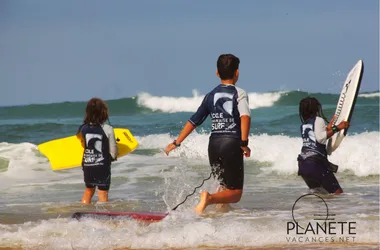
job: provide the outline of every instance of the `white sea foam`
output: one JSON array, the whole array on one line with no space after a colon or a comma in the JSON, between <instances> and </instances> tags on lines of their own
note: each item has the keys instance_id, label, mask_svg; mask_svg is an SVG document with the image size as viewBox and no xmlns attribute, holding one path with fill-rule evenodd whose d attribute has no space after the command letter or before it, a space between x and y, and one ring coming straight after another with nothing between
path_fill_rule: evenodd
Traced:
<instances>
[{"instance_id":1,"label":"white sea foam","mask_svg":"<svg viewBox=\"0 0 380 250\"><path fill-rule=\"evenodd\" d=\"M159 111L171 113L180 112L195 112L201 103L205 95L199 95L198 91L193 90L193 97L181 97L159 96L153 96L148 93L140 93L137 100L138 104L154 111ZM282 94L287 92L282 92L260 93L248 93L249 103L250 109L254 109L262 107L268 107L272 106L275 102L279 100Z\"/></svg>"},{"instance_id":2,"label":"white sea foam","mask_svg":"<svg viewBox=\"0 0 380 250\"><path fill-rule=\"evenodd\" d=\"M37 156L38 154L37 146L33 144L29 143L14 144L4 143L0 143L0 157L9 160L7 171L1 175L0 189L7 186L11 183L18 182L22 182L26 179L31 179L35 178L39 175L42 175L35 170L42 165L40 164L44 162L47 166L47 160Z\"/></svg>"},{"instance_id":3,"label":"white sea foam","mask_svg":"<svg viewBox=\"0 0 380 250\"><path fill-rule=\"evenodd\" d=\"M362 134L348 135L337 150L331 155L330 160L339 166L340 171L349 170L358 176L379 175L380 159L380 132L367 132ZM246 158L247 161L254 160L272 163L269 169L280 173L293 174L297 172L297 163L296 158L300 151L302 142L300 138L296 138L282 135L268 135L267 134L250 136L250 145L252 152L251 158ZM179 156L194 159L203 158L207 158L208 134L192 133L182 145L171 153L172 156ZM159 134L157 135L150 135L146 137L142 137L138 139L141 143L141 148L164 148L166 144L173 140L168 134Z\"/></svg>"},{"instance_id":4,"label":"white sea foam","mask_svg":"<svg viewBox=\"0 0 380 250\"><path fill-rule=\"evenodd\" d=\"M207 151L209 134L197 133L195 130L182 144L180 147L172 151L169 157L165 156L163 150L174 138L168 134L156 134L145 136L135 136L139 143L139 149L160 149L159 153L152 157L132 154L121 158L114 164L116 166L133 162L137 164L141 161L141 165L171 165L170 161L176 158L196 163L198 161L207 163ZM340 147L329 157L331 162L339 165L339 171L350 170L355 176L360 176L379 175L380 163L380 132L367 132L362 134L349 135L344 139ZM35 145L28 143L14 144L0 143L0 157L9 160L8 169L2 173L0 171L0 187L2 187L7 183L14 181L22 183L24 179L50 179L59 180L60 176L55 173L51 170L47 159L40 155ZM293 174L297 172L297 163L296 159L301 147L301 139L297 137L291 137L283 135L271 135L263 134L249 136L252 153L250 158L245 158L246 161L256 161L269 163L270 167L261 170L264 171L274 171L285 174Z\"/></svg>"},{"instance_id":5,"label":"white sea foam","mask_svg":"<svg viewBox=\"0 0 380 250\"><path fill-rule=\"evenodd\" d=\"M210 247L215 248L232 246L237 247L250 247L270 245L286 245L291 246L297 243L288 243L286 237L294 235L287 235L286 228L286 220L278 216L274 216L264 221L260 220L260 215L250 213L239 217L239 214L231 213L218 218L206 218L200 219L190 213L174 213L160 222L144 226L134 221L123 220L107 221L87 219L79 221L67 219L58 219L44 220L37 222L29 222L22 225L0 225L0 241L3 246L21 246L26 249L32 248L45 249L120 249L124 248L137 249L153 249ZM357 219L358 227L356 231L355 242L348 233L342 234L350 239L350 243L378 243L378 224L374 221L361 221ZM304 241L306 237L329 238L334 237L338 239L340 235L309 235L302 235Z\"/></svg>"},{"instance_id":6,"label":"white sea foam","mask_svg":"<svg viewBox=\"0 0 380 250\"><path fill-rule=\"evenodd\" d=\"M282 95L287 93L287 91L282 91L278 92L260 93L248 93L249 103L250 109L254 109L264 107L269 107L273 106L273 104L279 100Z\"/></svg>"},{"instance_id":7,"label":"white sea foam","mask_svg":"<svg viewBox=\"0 0 380 250\"><path fill-rule=\"evenodd\" d=\"M251 247L292 244L287 242L286 224L291 218L291 206L300 193L299 189L295 192L282 193L280 190L269 196L264 195L266 201L259 200L260 190L254 187L246 187L242 203L250 209L243 209L224 214L202 218L195 216L192 210L198 199L197 195L192 196L177 211L172 213L161 222L148 225L142 225L135 221L123 220L97 220L87 219L79 221L65 218L42 220L20 224L0 224L0 246L17 246L27 249L105 249L139 248L146 249L209 247L213 248L234 247ZM178 203L200 183L199 169L195 171L189 167L198 163L207 165L207 147L209 134L195 133L190 135L182 144L167 157L162 151L154 155L141 155L133 153L119 159L112 168L113 177L127 177L126 183L119 186L113 185L110 195L127 203L141 178L165 178L164 183L160 185L153 183L151 187L142 188L141 193L158 191L169 208ZM7 206L12 205L7 211L20 209L16 202L30 210L40 206L39 199L47 196L46 200L50 203L58 195L68 195L67 200L80 200L83 185L81 168L76 168L66 172L58 173L51 171L47 159L39 155L35 145L26 143L18 144L0 143L0 157L9 159L9 168L0 174L0 187L5 196L4 200L10 199L12 204L2 203ZM272 171L286 175L295 175L297 170L296 158L301 146L301 139L278 135L264 135L252 135L249 140L252 151L252 158L246 158L247 166L252 166L252 161L269 162L270 167L264 167L260 170L264 173ZM333 162L340 165L340 171L348 170L357 176L379 175L379 131L354 135L348 135L331 158ZM375 243L379 242L378 211L378 199L368 200L348 194L334 201L329 199L329 207L338 212L338 216L344 216L343 220L355 221L357 225L355 243ZM140 144L139 149L162 149L175 138L167 134L157 134L148 136L136 137ZM272 207L270 200L276 199L283 204L285 198L286 203L282 211ZM202 187L208 190L215 190L212 183L208 182ZM348 203L357 201L365 204L351 205L349 209L345 207ZM33 186L46 188L36 193ZM72 188L72 184L78 184L77 188ZM59 201L54 207L61 207ZM275 186L267 182L268 187ZM265 209L256 208L264 205ZM276 182L282 182L279 177ZM155 197L161 201L161 197Z\"/></svg>"},{"instance_id":8,"label":"white sea foam","mask_svg":"<svg viewBox=\"0 0 380 250\"><path fill-rule=\"evenodd\" d=\"M374 98L378 97L376 98L380 97L380 92L377 92L373 93L367 93L359 94L359 97L370 98Z\"/></svg>"}]
</instances>

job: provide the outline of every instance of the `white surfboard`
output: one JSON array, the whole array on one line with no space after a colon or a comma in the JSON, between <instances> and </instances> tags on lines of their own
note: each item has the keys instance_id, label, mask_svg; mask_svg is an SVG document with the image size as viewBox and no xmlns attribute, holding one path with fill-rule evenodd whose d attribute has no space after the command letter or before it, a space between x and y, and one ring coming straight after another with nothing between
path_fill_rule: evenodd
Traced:
<instances>
[{"instance_id":1,"label":"white surfboard","mask_svg":"<svg viewBox=\"0 0 380 250\"><path fill-rule=\"evenodd\" d=\"M338 125L342 121L348 121L350 122L360 87L361 82L364 68L363 60L359 60L349 73L346 79L344 84L340 95L335 113L335 119L332 125ZM327 146L327 150L328 156L337 149L342 141L346 135L348 129L344 129L334 134L330 139Z\"/></svg>"}]
</instances>

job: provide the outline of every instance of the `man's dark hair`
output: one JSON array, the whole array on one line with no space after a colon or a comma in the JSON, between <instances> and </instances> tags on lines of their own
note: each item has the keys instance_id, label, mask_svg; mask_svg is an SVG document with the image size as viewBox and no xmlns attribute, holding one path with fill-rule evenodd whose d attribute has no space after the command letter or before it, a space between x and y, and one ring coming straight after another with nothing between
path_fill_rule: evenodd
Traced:
<instances>
[{"instance_id":1,"label":"man's dark hair","mask_svg":"<svg viewBox=\"0 0 380 250\"><path fill-rule=\"evenodd\" d=\"M217 61L217 68L219 75L222 80L226 80L233 79L235 73L239 66L240 61L239 58L231 54L223 54L221 55L220 55Z\"/></svg>"}]
</instances>

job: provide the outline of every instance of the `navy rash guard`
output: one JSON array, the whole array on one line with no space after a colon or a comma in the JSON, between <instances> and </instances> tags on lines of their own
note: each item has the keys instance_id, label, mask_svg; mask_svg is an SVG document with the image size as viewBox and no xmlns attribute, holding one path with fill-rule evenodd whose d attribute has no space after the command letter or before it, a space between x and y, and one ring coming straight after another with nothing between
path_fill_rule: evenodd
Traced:
<instances>
[{"instance_id":1,"label":"navy rash guard","mask_svg":"<svg viewBox=\"0 0 380 250\"><path fill-rule=\"evenodd\" d=\"M220 84L206 95L197 111L193 114L189 120L194 126L199 126L204 122L208 115L210 115L212 122L212 126L211 137L231 137L241 139L241 127L240 116L247 115L245 116L250 116L250 111L248 101L248 97L245 91L231 84Z\"/></svg>"}]
</instances>

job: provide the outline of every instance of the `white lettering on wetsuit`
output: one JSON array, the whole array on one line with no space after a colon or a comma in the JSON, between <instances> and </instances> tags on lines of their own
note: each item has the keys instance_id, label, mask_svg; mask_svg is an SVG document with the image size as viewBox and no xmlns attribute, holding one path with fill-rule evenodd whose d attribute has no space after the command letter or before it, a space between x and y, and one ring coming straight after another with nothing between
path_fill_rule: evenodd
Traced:
<instances>
[{"instance_id":1,"label":"white lettering on wetsuit","mask_svg":"<svg viewBox=\"0 0 380 250\"><path fill-rule=\"evenodd\" d=\"M225 124L223 123L212 123L212 130L219 130L224 128L225 126Z\"/></svg>"},{"instance_id":2,"label":"white lettering on wetsuit","mask_svg":"<svg viewBox=\"0 0 380 250\"><path fill-rule=\"evenodd\" d=\"M213 118L220 119L218 118L223 118L223 113L211 113L211 117Z\"/></svg>"},{"instance_id":3,"label":"white lettering on wetsuit","mask_svg":"<svg viewBox=\"0 0 380 250\"><path fill-rule=\"evenodd\" d=\"M87 133L85 134L86 148L83 155L83 160L84 166L88 166L103 165L102 161L104 160L102 151L103 135L94 133Z\"/></svg>"},{"instance_id":4,"label":"white lettering on wetsuit","mask_svg":"<svg viewBox=\"0 0 380 250\"><path fill-rule=\"evenodd\" d=\"M216 132L218 132L218 130L221 130L227 128L227 129L227 130L219 131L222 132L228 132L228 130L229 129L234 128L232 127L236 126L234 118L224 118L223 113L211 113L212 121L212 130ZM229 124L228 128L226 124Z\"/></svg>"}]
</instances>

